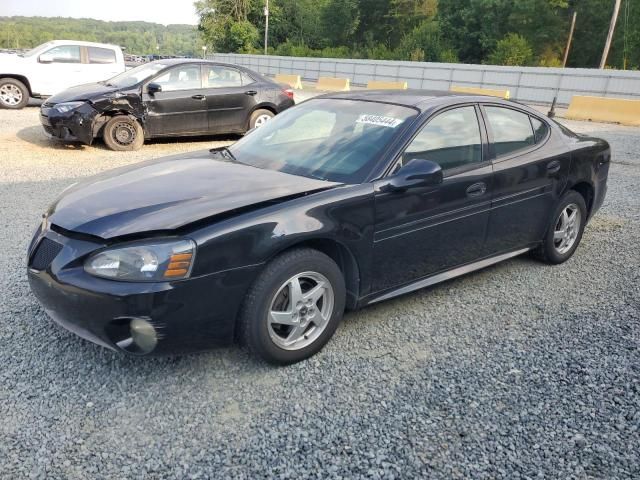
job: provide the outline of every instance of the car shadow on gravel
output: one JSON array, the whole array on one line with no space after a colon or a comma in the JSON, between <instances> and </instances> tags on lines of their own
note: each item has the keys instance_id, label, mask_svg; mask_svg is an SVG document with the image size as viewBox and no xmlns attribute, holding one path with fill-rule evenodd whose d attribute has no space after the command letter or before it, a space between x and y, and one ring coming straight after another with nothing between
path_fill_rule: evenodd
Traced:
<instances>
[{"instance_id":1,"label":"car shadow on gravel","mask_svg":"<svg viewBox=\"0 0 640 480\"><path fill-rule=\"evenodd\" d=\"M101 138L96 140L90 146L77 141L64 141L50 136L46 134L41 126L31 126L19 130L15 135L22 141L41 148L49 148L57 150L90 150L94 148L105 151L111 151L104 143ZM163 145L181 143L190 143L234 142L241 138L243 135L235 134L227 134L225 135L218 135L157 138L145 141L143 148L150 145Z\"/></svg>"}]
</instances>

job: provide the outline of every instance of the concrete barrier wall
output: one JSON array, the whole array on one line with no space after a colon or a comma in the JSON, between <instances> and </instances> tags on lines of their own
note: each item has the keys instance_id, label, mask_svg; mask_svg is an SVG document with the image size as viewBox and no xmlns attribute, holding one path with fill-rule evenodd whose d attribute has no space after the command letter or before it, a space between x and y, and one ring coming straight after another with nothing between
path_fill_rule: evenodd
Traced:
<instances>
[{"instance_id":1,"label":"concrete barrier wall","mask_svg":"<svg viewBox=\"0 0 640 480\"><path fill-rule=\"evenodd\" d=\"M510 91L510 99L533 104L550 104L556 95L560 106L567 106L574 95L584 95L619 98L640 99L640 71L633 71L531 67L510 67L483 65L396 61L316 58L231 54L214 54L207 57L214 60L242 65L264 74L272 76L279 73L300 75L306 81L316 81L320 76L349 78L354 86L365 86L369 80L390 82L407 81L408 87L448 91L453 86L474 87Z\"/></svg>"}]
</instances>

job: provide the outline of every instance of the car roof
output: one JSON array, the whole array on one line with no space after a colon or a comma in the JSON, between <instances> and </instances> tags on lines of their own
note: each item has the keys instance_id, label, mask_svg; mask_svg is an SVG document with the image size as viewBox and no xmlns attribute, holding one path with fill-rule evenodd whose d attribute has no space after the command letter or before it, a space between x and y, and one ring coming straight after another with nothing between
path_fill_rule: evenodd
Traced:
<instances>
[{"instance_id":1,"label":"car roof","mask_svg":"<svg viewBox=\"0 0 640 480\"><path fill-rule=\"evenodd\" d=\"M84 46L103 47L116 48L121 49L121 47L117 45L111 44L91 42L86 41L74 40L54 40L45 43L56 45L77 45Z\"/></svg>"},{"instance_id":2,"label":"car roof","mask_svg":"<svg viewBox=\"0 0 640 480\"><path fill-rule=\"evenodd\" d=\"M324 98L346 99L377 102L382 103L389 103L418 109L422 112L429 110L436 106L447 104L481 102L487 102L516 105L520 108L530 109L526 105L522 105L518 103L487 95L474 95L445 91L410 89L405 90L362 90L346 92L340 92L330 93L320 96Z\"/></svg>"}]
</instances>

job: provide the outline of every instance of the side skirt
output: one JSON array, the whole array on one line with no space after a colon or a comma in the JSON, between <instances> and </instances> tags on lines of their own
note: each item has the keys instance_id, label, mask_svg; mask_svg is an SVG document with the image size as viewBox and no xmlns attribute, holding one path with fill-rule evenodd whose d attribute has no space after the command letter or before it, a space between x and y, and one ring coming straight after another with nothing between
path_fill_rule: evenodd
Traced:
<instances>
[{"instance_id":1,"label":"side skirt","mask_svg":"<svg viewBox=\"0 0 640 480\"><path fill-rule=\"evenodd\" d=\"M382 294L364 302L365 305L369 305L401 295L457 277L492 265L520 255L532 249L529 247L491 257L431 276Z\"/></svg>"}]
</instances>

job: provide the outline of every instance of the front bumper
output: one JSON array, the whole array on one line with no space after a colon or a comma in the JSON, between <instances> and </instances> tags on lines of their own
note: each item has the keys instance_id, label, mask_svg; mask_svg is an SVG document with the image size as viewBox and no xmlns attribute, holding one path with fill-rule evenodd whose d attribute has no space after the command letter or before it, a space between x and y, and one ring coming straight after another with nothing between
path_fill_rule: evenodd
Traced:
<instances>
[{"instance_id":1,"label":"front bumper","mask_svg":"<svg viewBox=\"0 0 640 480\"><path fill-rule=\"evenodd\" d=\"M217 273L179 281L154 283L114 281L93 277L84 271L82 263L90 253L103 246L93 242L69 238L53 231L47 231L44 235L39 232L30 249L28 276L31 289L49 316L60 325L86 339L111 349L131 353L138 353L122 347L129 334L129 322L135 318L145 319L153 325L158 335L158 343L150 354L159 355L199 351L233 343L235 320L246 291L255 273L252 267ZM49 265L38 270L33 267L33 257L44 237L63 246Z\"/></svg>"},{"instance_id":2,"label":"front bumper","mask_svg":"<svg viewBox=\"0 0 640 480\"><path fill-rule=\"evenodd\" d=\"M71 111L63 113L59 112L55 107L50 107L45 105L42 106L40 113L40 121L46 133L52 136L65 141L79 141L88 145L92 144L94 137L94 121L99 114L90 104L85 104Z\"/></svg>"}]
</instances>

